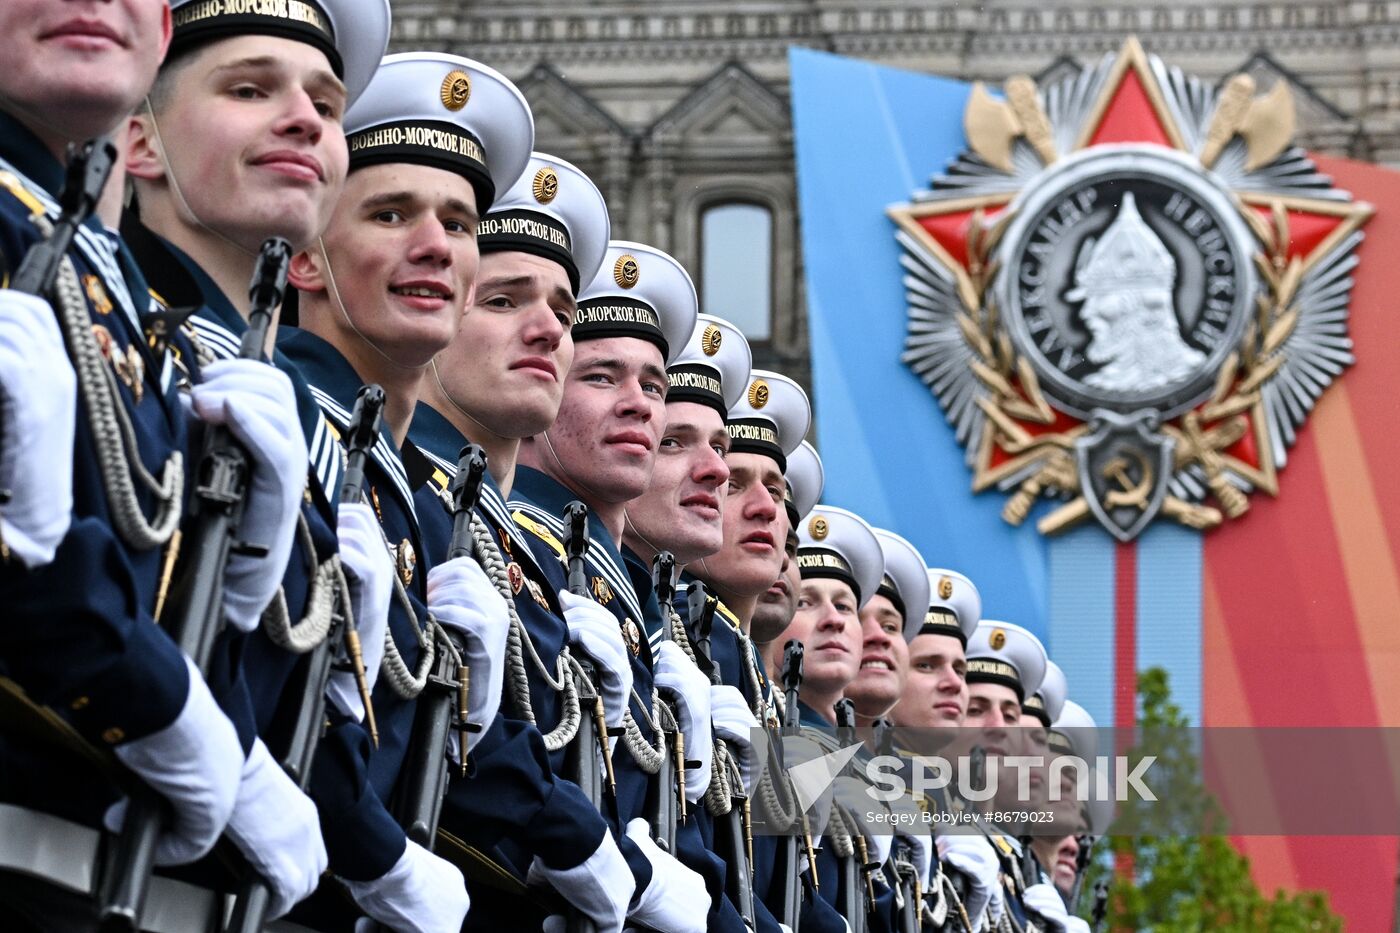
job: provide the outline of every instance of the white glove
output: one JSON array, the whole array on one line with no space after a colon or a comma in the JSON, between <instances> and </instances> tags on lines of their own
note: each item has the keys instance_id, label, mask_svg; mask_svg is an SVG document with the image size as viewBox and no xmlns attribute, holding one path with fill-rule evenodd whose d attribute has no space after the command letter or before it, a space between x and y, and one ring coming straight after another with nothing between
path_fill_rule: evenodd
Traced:
<instances>
[{"instance_id":1,"label":"white glove","mask_svg":"<svg viewBox=\"0 0 1400 933\"><path fill-rule=\"evenodd\" d=\"M72 475L76 404L76 378L66 353L53 308L43 299L5 288L0 291L0 487L10 491L12 499L0 508L0 539L25 566L32 568L49 563L68 529L72 510Z\"/></svg>"},{"instance_id":2,"label":"white glove","mask_svg":"<svg viewBox=\"0 0 1400 933\"><path fill-rule=\"evenodd\" d=\"M243 445L251 458L248 492L238 535L242 541L268 549L263 557L232 553L227 562L224 583L224 611L227 622L241 631L253 631L280 585L288 561L308 472L308 450L298 418L294 394L289 378L275 367L256 361L236 359L216 361L203 368L203 381L191 390L193 412L208 425L224 424Z\"/></svg>"},{"instance_id":3,"label":"white glove","mask_svg":"<svg viewBox=\"0 0 1400 933\"><path fill-rule=\"evenodd\" d=\"M1064 930L1068 933L1091 933L1091 929L1088 922L1077 916L1069 916L1066 920Z\"/></svg>"},{"instance_id":4,"label":"white glove","mask_svg":"<svg viewBox=\"0 0 1400 933\"><path fill-rule=\"evenodd\" d=\"M561 870L551 868L537 857L532 861L527 874L527 883L531 885L548 884L561 896L590 919L599 933L620 933L635 889L635 878L611 835L605 833L599 846L582 864L569 869Z\"/></svg>"},{"instance_id":5,"label":"white glove","mask_svg":"<svg viewBox=\"0 0 1400 933\"><path fill-rule=\"evenodd\" d=\"M759 723L752 713L740 690L732 685L710 685L711 720L715 737L726 742L739 765L746 795L752 797L756 757L752 744L753 730L759 728Z\"/></svg>"},{"instance_id":6,"label":"white glove","mask_svg":"<svg viewBox=\"0 0 1400 933\"><path fill-rule=\"evenodd\" d=\"M686 770L686 797L692 803L699 801L710 787L713 758L713 740L711 729L710 681L673 641L660 643L654 655L654 682L656 687L670 690L674 697L677 722L683 734L686 757L699 763Z\"/></svg>"},{"instance_id":7,"label":"white glove","mask_svg":"<svg viewBox=\"0 0 1400 933\"><path fill-rule=\"evenodd\" d=\"M594 662L604 702L607 726L611 729L620 726L630 699L633 678L630 662L630 653L623 641L617 618L604 607L590 599L562 591L559 595L570 637L570 643L576 646Z\"/></svg>"},{"instance_id":8,"label":"white glove","mask_svg":"<svg viewBox=\"0 0 1400 933\"><path fill-rule=\"evenodd\" d=\"M953 868L963 873L968 879L968 896L964 904L974 929L980 928L984 915L990 906L994 907L993 920L1000 919L1000 909L995 909L995 902L1000 904L999 862L990 842L980 834L952 833L935 837L940 858Z\"/></svg>"},{"instance_id":9,"label":"white glove","mask_svg":"<svg viewBox=\"0 0 1400 933\"><path fill-rule=\"evenodd\" d=\"M271 918L280 917L315 890L328 863L327 853L322 839L316 807L273 759L262 740L256 739L245 762L233 813L226 828L227 833L272 892Z\"/></svg>"},{"instance_id":10,"label":"white glove","mask_svg":"<svg viewBox=\"0 0 1400 933\"><path fill-rule=\"evenodd\" d=\"M171 725L149 736L117 746L113 751L119 760L172 805L175 819L157 846L156 863L160 865L188 864L208 853L224 829L235 806L244 757L234 726L219 708L207 686L192 662L186 658L190 686L182 711ZM125 799L108 809L104 820L108 830L119 831L126 808Z\"/></svg>"},{"instance_id":11,"label":"white glove","mask_svg":"<svg viewBox=\"0 0 1400 933\"><path fill-rule=\"evenodd\" d=\"M383 658L389 607L395 570L381 529L371 507L366 503L340 503L338 511L337 532L340 558L350 585L352 605L369 691L373 690ZM327 688L328 699L343 714L362 721L365 712L355 676L352 671L332 671Z\"/></svg>"},{"instance_id":12,"label":"white glove","mask_svg":"<svg viewBox=\"0 0 1400 933\"><path fill-rule=\"evenodd\" d=\"M669 933L704 933L710 904L710 898L702 876L659 848L651 838L647 820L638 817L627 824L626 833L648 859L652 868L651 882L638 896L637 905L629 915L629 919L645 926Z\"/></svg>"},{"instance_id":13,"label":"white glove","mask_svg":"<svg viewBox=\"0 0 1400 933\"><path fill-rule=\"evenodd\" d=\"M427 598L430 611L443 626L459 636L459 646L470 676L468 695L469 721L487 728L499 709L503 689L504 659L510 624L509 612L505 601L481 567L471 557L460 557L434 567L429 572L427 580Z\"/></svg>"},{"instance_id":14,"label":"white glove","mask_svg":"<svg viewBox=\"0 0 1400 933\"><path fill-rule=\"evenodd\" d=\"M1051 884L1039 883L1026 888L1021 901L1027 909L1036 913L1044 920L1046 929L1060 931L1064 933L1067 929L1068 914L1063 899L1059 893Z\"/></svg>"},{"instance_id":15,"label":"white glove","mask_svg":"<svg viewBox=\"0 0 1400 933\"><path fill-rule=\"evenodd\" d=\"M391 869L379 879L366 882L345 880L345 884L356 904L369 916L394 930L416 933L459 933L470 904L463 877L457 868L409 839L404 853Z\"/></svg>"},{"instance_id":16,"label":"white glove","mask_svg":"<svg viewBox=\"0 0 1400 933\"><path fill-rule=\"evenodd\" d=\"M913 861L922 885L926 890L930 887L933 856L933 841L922 811L910 796L902 795L887 803L889 810L898 817L893 824L895 830L894 835L906 841L910 848Z\"/></svg>"}]
</instances>

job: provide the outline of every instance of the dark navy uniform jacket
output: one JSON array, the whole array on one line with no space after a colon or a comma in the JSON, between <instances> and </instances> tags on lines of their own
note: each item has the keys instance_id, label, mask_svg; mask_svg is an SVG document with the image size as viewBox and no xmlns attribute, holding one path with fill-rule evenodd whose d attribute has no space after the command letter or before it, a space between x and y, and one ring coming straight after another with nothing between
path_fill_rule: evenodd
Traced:
<instances>
[{"instance_id":1,"label":"dark navy uniform jacket","mask_svg":"<svg viewBox=\"0 0 1400 933\"><path fill-rule=\"evenodd\" d=\"M473 745L466 779L453 774L441 814L438 852L462 866L471 884L472 908L466 924L471 930L527 926L522 916L531 911L548 914L549 906L523 903L516 888L490 883L490 872L504 872L523 884L531 860L537 855L557 870L575 867L598 849L609 825L576 784L562 777L563 751L554 762L537 725L501 714ZM468 442L440 413L420 402L403 455L417 503L426 548L434 555L449 553L452 529L450 488L460 450ZM512 521L503 495L489 472L484 479L476 512L488 528L505 561L519 568L513 603L527 631L537 632L563 626L557 603L521 529ZM558 698L537 677L531 685L533 707L549 729L559 721Z\"/></svg>"},{"instance_id":2,"label":"dark navy uniform jacket","mask_svg":"<svg viewBox=\"0 0 1400 933\"><path fill-rule=\"evenodd\" d=\"M84 407L80 406L75 437L72 523L51 564L30 572L16 561L0 566L0 599L5 621L0 627L0 673L18 683L35 702L51 708L87 740L103 748L149 735L173 723L184 705L190 682L179 648L152 620L166 549L139 550L125 543L114 528ZM70 254L84 288L90 324L116 377L118 403L129 414L142 464L159 478L170 454L187 448L186 418L177 395L175 372L168 354L151 349L145 329L155 310L145 281L125 246L93 217L80 230ZM31 217L38 211L54 218L65 169L32 134L9 116L0 113L0 282L6 282L40 235ZM54 750L11 735L0 740L0 797L95 825L116 792L93 787L91 767L60 766ZM137 497L146 516L155 514L154 500L137 481Z\"/></svg>"},{"instance_id":3,"label":"dark navy uniform jacket","mask_svg":"<svg viewBox=\"0 0 1400 933\"><path fill-rule=\"evenodd\" d=\"M402 698L389 686L388 673L380 672L373 694L380 744L374 749L364 725L332 716L332 726L321 741L312 774L310 792L320 811L322 830L334 873L353 880L372 880L385 874L401 856L407 843L404 831L391 814L390 806L412 732L416 701ZM366 461L365 496L379 520L408 597L408 609L396 597L390 600L389 629L408 669L416 670L420 654L418 629L427 620L425 579L431 564L421 542L414 503L399 452L386 425ZM343 435L362 380L334 346L308 331L283 327L278 337L278 347L302 373L315 399L337 434Z\"/></svg>"},{"instance_id":4,"label":"dark navy uniform jacket","mask_svg":"<svg viewBox=\"0 0 1400 933\"><path fill-rule=\"evenodd\" d=\"M310 472L302 511L313 544L309 551L300 532L295 536L289 562L283 577L282 590L293 625L306 614L315 565L330 559L337 549L335 508L338 501L341 452L332 429L315 400L303 375L283 353L274 350L271 363L290 378L296 398L298 415L313 466ZM128 216L122 232L145 273L154 294L166 307L195 309L186 323L203 349L217 359L235 359L248 324L216 283L183 251L139 224L135 217ZM242 675L248 686L258 733L268 744L274 756L281 757L287 740L278 729L293 723L301 697L300 678L292 676L306 656L292 654L273 643L261 627L241 640L237 649L242 657Z\"/></svg>"}]
</instances>

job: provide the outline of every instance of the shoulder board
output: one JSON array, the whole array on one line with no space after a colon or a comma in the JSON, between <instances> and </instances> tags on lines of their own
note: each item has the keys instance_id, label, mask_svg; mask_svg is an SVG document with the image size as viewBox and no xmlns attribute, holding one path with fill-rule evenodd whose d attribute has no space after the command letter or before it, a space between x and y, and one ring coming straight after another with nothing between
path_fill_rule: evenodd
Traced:
<instances>
[{"instance_id":1,"label":"shoulder board","mask_svg":"<svg viewBox=\"0 0 1400 933\"><path fill-rule=\"evenodd\" d=\"M47 212L44 206L25 186L21 179L12 172L5 170L0 170L0 188L6 191L28 209L32 217L42 216Z\"/></svg>"},{"instance_id":2,"label":"shoulder board","mask_svg":"<svg viewBox=\"0 0 1400 933\"><path fill-rule=\"evenodd\" d=\"M989 834L990 839L1003 855L1011 856L1016 854L1015 850L1005 836L999 833Z\"/></svg>"},{"instance_id":3,"label":"shoulder board","mask_svg":"<svg viewBox=\"0 0 1400 933\"><path fill-rule=\"evenodd\" d=\"M565 556L565 549L562 543L547 527L531 518L518 509L511 512L513 519L518 526L533 534L545 543L558 554L561 559Z\"/></svg>"}]
</instances>

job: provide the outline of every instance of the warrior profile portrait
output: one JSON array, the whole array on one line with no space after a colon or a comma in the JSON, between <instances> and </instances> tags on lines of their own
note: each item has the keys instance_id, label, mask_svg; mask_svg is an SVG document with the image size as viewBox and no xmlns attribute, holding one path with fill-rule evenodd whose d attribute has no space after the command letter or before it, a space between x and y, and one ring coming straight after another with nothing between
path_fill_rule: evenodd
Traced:
<instances>
[{"instance_id":1,"label":"warrior profile portrait","mask_svg":"<svg viewBox=\"0 0 1400 933\"><path fill-rule=\"evenodd\" d=\"M1086 384L1109 391L1137 393L1173 384L1190 376L1205 360L1205 354L1185 344L1172 298L1177 266L1166 246L1140 216L1132 192L1125 193L1117 216L1096 242L1092 237L1082 246L1075 276L1075 287L1065 295L1072 302L1082 301L1081 318L1092 336L1085 355L1101 367L1085 379Z\"/></svg>"}]
</instances>

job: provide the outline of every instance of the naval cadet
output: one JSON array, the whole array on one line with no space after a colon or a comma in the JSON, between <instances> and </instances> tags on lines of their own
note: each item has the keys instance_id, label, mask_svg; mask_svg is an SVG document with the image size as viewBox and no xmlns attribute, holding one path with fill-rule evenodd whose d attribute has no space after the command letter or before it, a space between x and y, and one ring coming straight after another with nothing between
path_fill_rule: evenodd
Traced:
<instances>
[{"instance_id":1,"label":"naval cadet","mask_svg":"<svg viewBox=\"0 0 1400 933\"><path fill-rule=\"evenodd\" d=\"M370 80L389 38L388 4L322 0L296 18L282 10L237 14L187 1L173 4L173 43L144 108L130 120L125 162L137 193L122 228L153 291L168 308L196 308L173 344L189 351L178 363L194 374L217 372L238 354L250 309L248 290L260 244L271 235L286 238L294 251L310 247L325 228L344 184L347 156L341 118ZM297 534L273 560L286 568L273 607L228 605L225 611L247 617L237 628L258 627L231 650L240 653L258 731L283 758L300 753L285 748L304 690L284 691L300 661L329 628L329 614L340 598L334 554L350 578L356 625L365 644L382 645L392 567L378 538L373 511L361 502L337 507L340 460L333 433L299 371L276 350L271 362L291 380L302 437L312 456ZM258 737L249 752L241 794L257 799L262 820L246 828L235 818L228 831L257 872L277 890L270 913L277 917L314 889L326 864L317 812Z\"/></svg>"},{"instance_id":2,"label":"naval cadet","mask_svg":"<svg viewBox=\"0 0 1400 933\"><path fill-rule=\"evenodd\" d=\"M908 644L922 625L929 599L929 582L923 557L911 543L898 535L883 529L875 529L884 559L885 571L877 590L859 613L862 637L858 675L845 689L844 695L853 701L857 722L867 724L888 717L901 698L909 671Z\"/></svg>"},{"instance_id":3,"label":"naval cadet","mask_svg":"<svg viewBox=\"0 0 1400 933\"><path fill-rule=\"evenodd\" d=\"M1048 659L1042 644L1033 634L1018 625L983 619L969 640L967 650L969 702L963 728L949 748L949 755L973 757L979 749L985 757L985 780L1001 794L1015 795L1018 775L1003 759L1020 754L1019 731L1022 703L1041 687ZM999 803L989 799L969 802L969 808L984 816L974 826L993 848L1001 876L988 907L989 917L995 923L1000 922L1002 909L1008 910L1015 923L1025 926L1026 915L1022 897L1027 887L1040 881L1037 876L1027 880L1022 845L1013 828L984 818L1007 799L1004 795ZM947 837L961 845L972 835L957 833Z\"/></svg>"},{"instance_id":4,"label":"naval cadet","mask_svg":"<svg viewBox=\"0 0 1400 933\"><path fill-rule=\"evenodd\" d=\"M820 500L825 480L821 459L813 445L805 440L788 456L784 479L784 510L787 521L784 543L784 555L779 577L758 598L749 625L750 637L764 657L772 676L778 676L782 646L777 639L792 621L800 591L800 574L797 566L798 528L802 520Z\"/></svg>"},{"instance_id":5,"label":"naval cadet","mask_svg":"<svg viewBox=\"0 0 1400 933\"><path fill-rule=\"evenodd\" d=\"M793 381L775 372L750 371L737 401L730 405L725 428L731 440L726 461L730 477L723 504L723 534L720 550L689 565L677 588L676 609L686 615L691 586L698 582L705 586L712 619L710 646L712 660L723 684L739 688L749 709L776 743L782 722L782 697L764 668L757 644L750 636L758 617L761 599L782 582L788 586L794 611L798 586L783 578L783 568L790 563L787 550L779 544L792 536L794 511L813 506L820 495L822 472L814 450L803 447L802 438L810 427L811 409L806 393ZM753 849L753 886L759 923L764 925L781 920L788 871L799 872L799 866L781 864L782 840L774 833L755 834ZM793 833L802 814L794 810L795 799L785 775L771 768L764 771L755 795L763 802L757 816ZM799 913L801 930L844 930L840 916L816 894L809 872L803 872ZM768 614L767 639L775 639L792 619L784 600ZM787 765L802 759L795 747L786 747Z\"/></svg>"},{"instance_id":6,"label":"naval cadet","mask_svg":"<svg viewBox=\"0 0 1400 933\"><path fill-rule=\"evenodd\" d=\"M833 753L856 737L852 703L841 695L859 674L863 636L859 612L873 598L886 572L884 555L873 529L853 512L818 504L799 526L798 563L802 586L793 622L778 640L796 640L804 646L804 675L798 699L801 721L817 744ZM835 806L824 833L826 842L816 856L821 895L854 928L880 930L892 928L894 892L883 869L893 848L888 807L872 794L867 774L852 765L833 783ZM846 707L851 719L843 722L839 707ZM868 755L857 754L856 761L868 760Z\"/></svg>"},{"instance_id":7,"label":"naval cadet","mask_svg":"<svg viewBox=\"0 0 1400 933\"><path fill-rule=\"evenodd\" d=\"M467 557L449 561L425 550L401 454L420 391L434 356L450 343L474 289L478 263L474 229L497 192L510 188L527 163L534 129L528 106L516 88L492 69L458 56L418 51L387 56L344 121L350 154L347 185L324 235L314 247L292 258L291 281L300 290L300 330L283 333L278 345L306 376L323 411L343 435L361 383L376 383L384 389L383 426L365 469L365 492L396 565L382 672L372 694L380 741L373 751L360 723L344 716L324 738L310 788L320 810L333 870L345 882L360 909L389 926L459 930L469 903L459 869L408 838L388 807L401 783L419 695L447 637L437 626L450 626L463 641L463 662L471 671L470 718L479 725L493 721L500 694L490 691L490 659L502 657L509 620L504 603L481 568ZM318 895L303 916L308 924L330 927L337 899Z\"/></svg>"},{"instance_id":8,"label":"naval cadet","mask_svg":"<svg viewBox=\"0 0 1400 933\"><path fill-rule=\"evenodd\" d=\"M723 504L730 473L724 461L730 444L726 423L727 412L746 388L752 356L746 339L732 323L702 313L683 349L667 367L666 426L659 443L655 467L645 492L626 505L623 555L630 565L649 568L663 551L674 559L673 575L683 574L686 566L719 550L723 537ZM711 852L718 888L727 886L732 895L707 921L707 929L743 928L743 913L752 906L758 929L777 929L777 922L741 891L732 873L749 870L748 864L717 863L745 843L745 821L725 819L728 836L722 849L716 847L712 815L722 816L751 795L754 763L751 735L758 724L740 690L711 677L708 689L709 719L716 747L691 747L692 735L685 734L687 818L678 828L678 848L686 862L706 874L696 858L696 849ZM697 655L681 616L670 603L659 607L660 617L646 620L660 685L674 669L696 670Z\"/></svg>"},{"instance_id":9,"label":"naval cadet","mask_svg":"<svg viewBox=\"0 0 1400 933\"><path fill-rule=\"evenodd\" d=\"M79 228L50 301L76 364L78 392L88 419L74 434L71 523L48 566L26 570L17 560L0 567L0 602L11 608L0 656L8 697L58 730L7 730L1 755L5 820L20 820L0 832L3 881L4 898L22 929L90 925L97 915L92 898L103 813L116 798L112 756L164 798L174 813L157 854L165 864L192 862L210 849L233 811L245 754L237 729L217 704L199 671L155 622L166 564L173 566L186 477L187 417L180 403L172 359L155 335L159 309L116 230L123 176L115 170L99 210ZM5 4L0 16L0 39L6 65L0 78L0 241L6 280L58 216L66 147L117 132L151 85L171 35L168 6L156 0L84 7L27 0ZM274 449L291 458L295 445L249 445L262 522L247 522L240 531L252 544L271 545L283 531ZM241 442L278 433L276 406L251 406L244 392L215 411L195 409L208 422L226 422ZM240 368L245 387L290 406L290 389L269 366ZM31 856L37 841L61 847L62 857L38 867ZM205 403L231 387L228 379L209 379L202 388ZM255 601L262 584L244 577L231 593ZM158 910L174 883L153 885L147 911ZM66 482L67 470L54 463L53 476ZM258 561L247 553L244 569Z\"/></svg>"},{"instance_id":10,"label":"naval cadet","mask_svg":"<svg viewBox=\"0 0 1400 933\"><path fill-rule=\"evenodd\" d=\"M442 833L465 866L472 903L467 928L485 930L532 926L528 913L538 908L537 926L548 910L523 895L525 883L546 883L602 930L620 929L633 895L634 881L604 818L578 786L566 778L565 755L569 739L566 692L568 628L559 595L505 504L514 482L521 439L548 430L557 415L573 354L572 327L580 283L591 281L602 263L611 224L601 192L583 172L564 160L537 151L513 187L498 197L477 230L481 259L474 301L452 343L437 355L410 430L404 461L417 496L425 543L434 554L446 550L451 481L460 450L470 441L485 449L488 467L476 512L490 539L477 545L500 570L492 578L519 618L502 713L509 721L491 729L474 749L471 777L453 780L441 814ZM626 653L619 628L610 624L611 653L620 660ZM496 883L487 883L472 862L485 862Z\"/></svg>"},{"instance_id":11,"label":"naval cadet","mask_svg":"<svg viewBox=\"0 0 1400 933\"><path fill-rule=\"evenodd\" d=\"M575 347L558 416L550 428L524 442L511 502L519 521L538 538L544 555L567 534L559 518L571 501L582 501L589 509L589 535L585 555L592 600L566 592L566 580L556 555L553 570L573 640L581 641L589 630L622 629L631 684L623 696L603 698L610 713L619 705L622 733L611 761L617 778L611 804L622 850L637 882L629 921L674 930L703 929L710 903L704 878L653 842L646 818L660 760L657 744L666 740L658 725L653 660L643 629L648 615L660 618L648 568L626 562L621 553L625 505L646 490L665 423L666 365L677 355L696 324L697 302L688 274L671 256L643 244L612 240L597 276L581 290L572 336ZM709 743L708 686L697 670L691 681L665 684L685 697L690 709L704 709L686 723L697 746Z\"/></svg>"}]
</instances>

